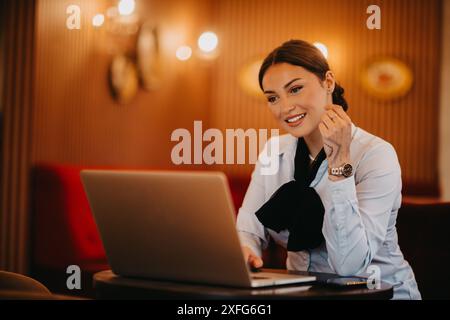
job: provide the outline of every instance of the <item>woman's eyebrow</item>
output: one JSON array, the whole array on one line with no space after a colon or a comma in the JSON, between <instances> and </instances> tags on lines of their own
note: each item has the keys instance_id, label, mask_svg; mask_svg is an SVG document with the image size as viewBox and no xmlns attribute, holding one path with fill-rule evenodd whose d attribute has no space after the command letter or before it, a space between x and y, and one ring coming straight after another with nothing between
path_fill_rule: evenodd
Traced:
<instances>
[{"instance_id":1,"label":"woman's eyebrow","mask_svg":"<svg viewBox=\"0 0 450 320\"><path fill-rule=\"evenodd\" d=\"M291 80L283 86L283 88L287 88L289 85L298 80L300 80L303 78L296 78ZM271 93L275 93L274 91L268 90L263 92L265 93L263 94Z\"/></svg>"}]
</instances>

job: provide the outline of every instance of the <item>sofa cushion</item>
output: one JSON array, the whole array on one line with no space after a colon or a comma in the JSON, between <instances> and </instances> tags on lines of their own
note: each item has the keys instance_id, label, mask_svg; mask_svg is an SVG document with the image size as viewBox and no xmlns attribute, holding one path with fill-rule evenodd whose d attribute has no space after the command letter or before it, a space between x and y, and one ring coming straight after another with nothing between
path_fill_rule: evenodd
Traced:
<instances>
[{"instance_id":1,"label":"sofa cushion","mask_svg":"<svg viewBox=\"0 0 450 320\"><path fill-rule=\"evenodd\" d=\"M33 262L38 265L49 267L66 267L71 264L76 264L83 268L89 265L106 262L105 252L94 221L80 178L80 171L83 167L57 164L40 164L35 167L33 173L33 199L32 203L33 217Z\"/></svg>"}]
</instances>

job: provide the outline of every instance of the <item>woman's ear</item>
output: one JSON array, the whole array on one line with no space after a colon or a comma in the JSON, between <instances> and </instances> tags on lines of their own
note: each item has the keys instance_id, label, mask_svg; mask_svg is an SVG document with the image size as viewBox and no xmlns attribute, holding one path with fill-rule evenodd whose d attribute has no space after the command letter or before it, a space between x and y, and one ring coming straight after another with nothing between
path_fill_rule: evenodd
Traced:
<instances>
[{"instance_id":1,"label":"woman's ear","mask_svg":"<svg viewBox=\"0 0 450 320\"><path fill-rule=\"evenodd\" d=\"M330 71L327 71L325 75L325 79L324 81L325 87L330 94L334 91L336 80L335 82L335 78L333 72L329 70Z\"/></svg>"}]
</instances>

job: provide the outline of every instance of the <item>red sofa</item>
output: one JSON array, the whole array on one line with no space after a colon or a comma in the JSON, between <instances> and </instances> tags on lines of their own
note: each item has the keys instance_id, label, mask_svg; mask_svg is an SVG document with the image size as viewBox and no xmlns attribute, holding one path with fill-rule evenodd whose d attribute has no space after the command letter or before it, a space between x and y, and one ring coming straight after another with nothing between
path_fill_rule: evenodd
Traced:
<instances>
[{"instance_id":1,"label":"red sofa","mask_svg":"<svg viewBox=\"0 0 450 320\"><path fill-rule=\"evenodd\" d=\"M49 164L35 166L33 173L33 199L32 203L33 219L33 263L39 266L60 269L76 263L83 270L97 269L101 267L107 267L105 252L94 222L88 202L79 175L81 167Z\"/></svg>"}]
</instances>

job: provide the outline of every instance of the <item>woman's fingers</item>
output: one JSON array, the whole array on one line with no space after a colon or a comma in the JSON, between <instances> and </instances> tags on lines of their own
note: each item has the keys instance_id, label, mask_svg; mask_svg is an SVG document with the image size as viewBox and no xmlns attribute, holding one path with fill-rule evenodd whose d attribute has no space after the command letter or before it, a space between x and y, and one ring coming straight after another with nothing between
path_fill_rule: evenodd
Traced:
<instances>
[{"instance_id":1,"label":"woman's fingers","mask_svg":"<svg viewBox=\"0 0 450 320\"><path fill-rule=\"evenodd\" d=\"M259 256L255 255L253 251L248 247L247 246L243 246L242 248L246 262L248 263L250 267L257 268L261 268L263 265L263 261Z\"/></svg>"},{"instance_id":2,"label":"woman's fingers","mask_svg":"<svg viewBox=\"0 0 450 320\"><path fill-rule=\"evenodd\" d=\"M346 122L351 122L351 120L347 114L340 105L331 105L331 107L330 109L338 116L343 120Z\"/></svg>"},{"instance_id":3,"label":"woman's fingers","mask_svg":"<svg viewBox=\"0 0 450 320\"><path fill-rule=\"evenodd\" d=\"M328 117L331 118L334 124L340 126L344 126L347 122L346 120L342 119L342 117L334 110L330 110L328 113Z\"/></svg>"},{"instance_id":4,"label":"woman's fingers","mask_svg":"<svg viewBox=\"0 0 450 320\"><path fill-rule=\"evenodd\" d=\"M250 265L251 266L255 268L261 268L263 266L263 262L261 258L257 256L251 255L250 254L248 262Z\"/></svg>"},{"instance_id":5,"label":"woman's fingers","mask_svg":"<svg viewBox=\"0 0 450 320\"><path fill-rule=\"evenodd\" d=\"M323 138L326 135L327 129L325 125L321 122L319 124L319 130Z\"/></svg>"},{"instance_id":6,"label":"woman's fingers","mask_svg":"<svg viewBox=\"0 0 450 320\"><path fill-rule=\"evenodd\" d=\"M342 108L342 107L335 105L328 105L324 108L326 109L325 113L321 116L321 121L327 130L336 129L340 127L344 127L347 123L351 123L349 118L345 113ZM346 120L348 119L349 121Z\"/></svg>"},{"instance_id":7,"label":"woman's fingers","mask_svg":"<svg viewBox=\"0 0 450 320\"><path fill-rule=\"evenodd\" d=\"M322 117L322 119L321 117L322 123L327 128L325 129L329 129L332 128L334 124L333 125L333 121L328 114L328 112L326 112Z\"/></svg>"},{"instance_id":8,"label":"woman's fingers","mask_svg":"<svg viewBox=\"0 0 450 320\"><path fill-rule=\"evenodd\" d=\"M242 253L243 251L245 260L251 268L260 268L263 266L263 262L261 258L256 255L253 251L253 250L246 246L243 246L242 249Z\"/></svg>"}]
</instances>

